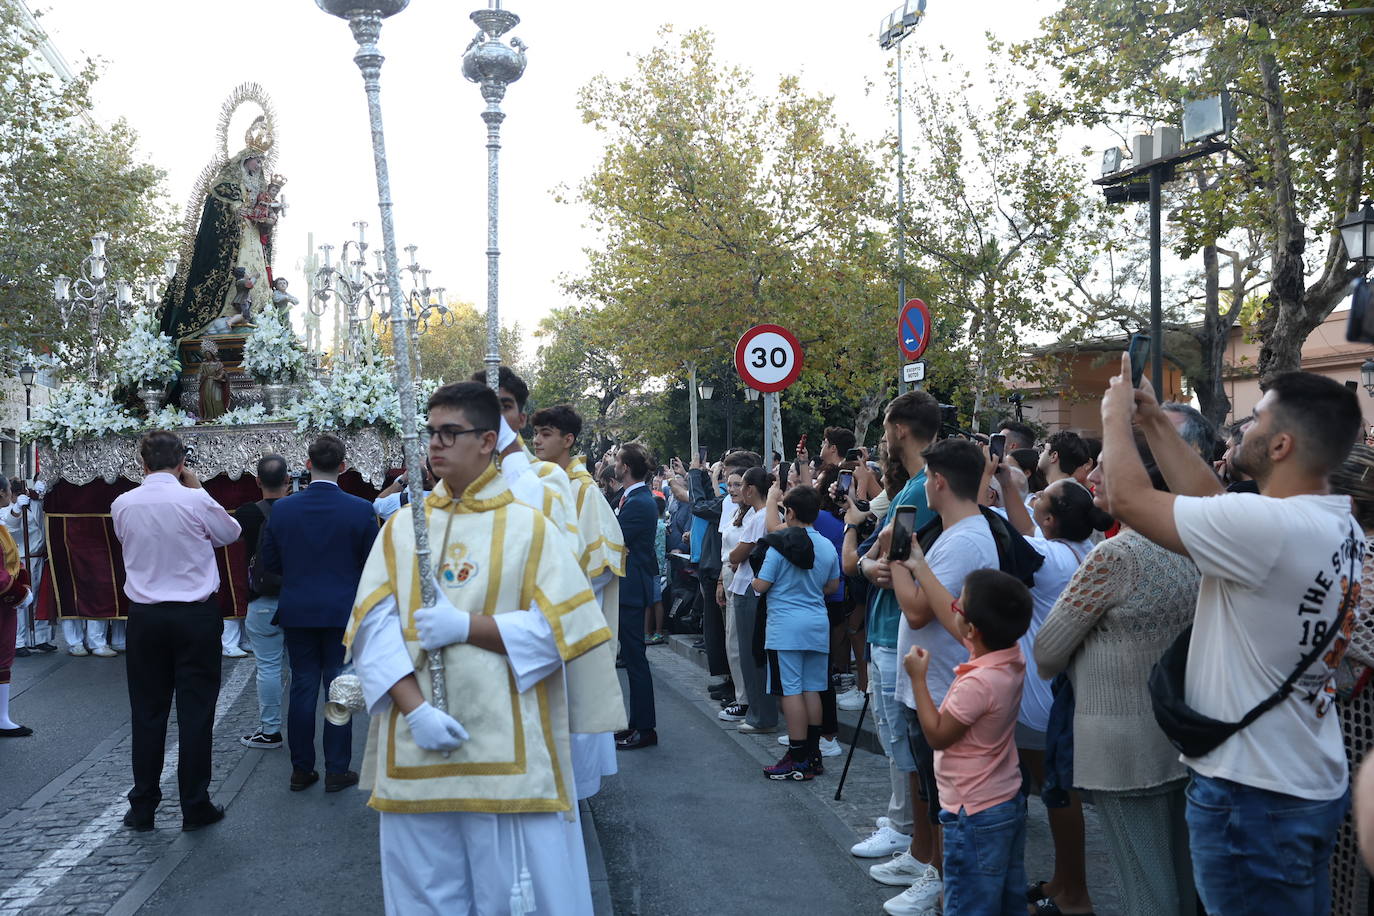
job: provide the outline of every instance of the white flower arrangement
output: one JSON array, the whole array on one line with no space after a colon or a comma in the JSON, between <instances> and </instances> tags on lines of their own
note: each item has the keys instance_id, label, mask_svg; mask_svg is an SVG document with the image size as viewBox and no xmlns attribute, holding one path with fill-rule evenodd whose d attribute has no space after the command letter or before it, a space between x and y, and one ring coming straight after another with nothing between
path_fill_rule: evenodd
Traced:
<instances>
[{"instance_id":1,"label":"white flower arrangement","mask_svg":"<svg viewBox=\"0 0 1374 916\"><path fill-rule=\"evenodd\" d=\"M386 363L355 365L335 372L328 387L314 380L305 396L284 411L283 418L295 421L299 430L347 430L372 425L379 426L394 434L400 432L399 405L393 380Z\"/></svg>"},{"instance_id":2,"label":"white flower arrangement","mask_svg":"<svg viewBox=\"0 0 1374 916\"><path fill-rule=\"evenodd\" d=\"M83 382L70 382L57 389L48 404L33 409L33 419L24 426L22 434L25 441L46 441L56 448L61 448L83 438L99 438L106 435L127 433L141 429L144 423L114 401L109 391L94 388Z\"/></svg>"},{"instance_id":3,"label":"white flower arrangement","mask_svg":"<svg viewBox=\"0 0 1374 916\"><path fill-rule=\"evenodd\" d=\"M162 333L151 314L145 313L134 318L128 334L117 346L114 356L114 379L117 384L156 388L165 386L177 377L182 367L177 357L176 343L170 337Z\"/></svg>"},{"instance_id":4,"label":"white flower arrangement","mask_svg":"<svg viewBox=\"0 0 1374 916\"><path fill-rule=\"evenodd\" d=\"M273 422L273 418L269 416L263 405L259 404L253 404L247 406L236 408L221 415L214 421L218 425L232 426L241 425L249 425Z\"/></svg>"},{"instance_id":5,"label":"white flower arrangement","mask_svg":"<svg viewBox=\"0 0 1374 916\"><path fill-rule=\"evenodd\" d=\"M243 368L263 384L283 384L295 381L304 374L306 366L306 354L301 344L289 326L275 309L268 308L255 318L256 326L245 341Z\"/></svg>"},{"instance_id":6,"label":"white flower arrangement","mask_svg":"<svg viewBox=\"0 0 1374 916\"><path fill-rule=\"evenodd\" d=\"M157 413L149 416L141 423L141 428L149 430L154 429L174 430L180 427L192 426L196 424L196 419L173 405L166 405Z\"/></svg>"}]
</instances>

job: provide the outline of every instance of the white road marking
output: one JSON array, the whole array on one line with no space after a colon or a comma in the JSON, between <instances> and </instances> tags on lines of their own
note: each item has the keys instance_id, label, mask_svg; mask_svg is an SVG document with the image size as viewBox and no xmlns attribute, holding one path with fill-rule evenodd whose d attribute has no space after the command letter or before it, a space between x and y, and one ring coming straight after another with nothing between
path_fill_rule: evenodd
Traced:
<instances>
[{"instance_id":1,"label":"white road marking","mask_svg":"<svg viewBox=\"0 0 1374 916\"><path fill-rule=\"evenodd\" d=\"M121 796L116 799L82 830L63 845L50 853L9 887L0 892L0 912L22 911L46 890L54 885L95 850L104 845L122 827L122 819L128 808L128 800ZM237 701L255 670L255 665L237 664L222 684L215 710L214 727L218 727L226 711ZM179 744L173 744L166 752L160 782L165 783L174 778L179 754Z\"/></svg>"}]
</instances>

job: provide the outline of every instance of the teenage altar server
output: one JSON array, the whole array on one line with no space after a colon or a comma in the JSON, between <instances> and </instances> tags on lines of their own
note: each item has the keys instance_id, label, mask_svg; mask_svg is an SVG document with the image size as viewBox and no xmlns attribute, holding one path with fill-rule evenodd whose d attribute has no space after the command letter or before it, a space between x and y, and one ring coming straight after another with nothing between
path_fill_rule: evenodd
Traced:
<instances>
[{"instance_id":1,"label":"teenage altar server","mask_svg":"<svg viewBox=\"0 0 1374 916\"><path fill-rule=\"evenodd\" d=\"M537 411L531 421L534 431L532 447L537 458L564 469L571 483L581 550L581 561L613 637L617 635L619 619L619 583L625 572L626 551L620 525L610 504L603 498L582 457L572 453L584 422L570 406L559 405ZM579 799L589 797L599 791L601 779L617 772L614 734L627 726L622 705L616 705L614 719L597 723L574 723L573 752ZM613 641L602 650L613 665ZM593 656L577 660L576 664L592 664Z\"/></svg>"},{"instance_id":2,"label":"teenage altar server","mask_svg":"<svg viewBox=\"0 0 1374 916\"><path fill-rule=\"evenodd\" d=\"M436 604L422 608L415 561L411 512L397 513L387 524L368 558L347 635L371 719L362 783L373 791L369 804L381 812L380 839L385 903L388 913L523 914L591 914L591 896L573 788L569 729L570 705L587 696L602 704L618 701L618 686L610 666L575 668L566 664L611 638L576 556L574 542L534 508L516 500L493 463L501 412L497 396L483 385L470 382L443 386L428 401L429 455L439 483L425 504L438 584ZM431 705L427 650L443 651L450 715Z\"/></svg>"}]
</instances>

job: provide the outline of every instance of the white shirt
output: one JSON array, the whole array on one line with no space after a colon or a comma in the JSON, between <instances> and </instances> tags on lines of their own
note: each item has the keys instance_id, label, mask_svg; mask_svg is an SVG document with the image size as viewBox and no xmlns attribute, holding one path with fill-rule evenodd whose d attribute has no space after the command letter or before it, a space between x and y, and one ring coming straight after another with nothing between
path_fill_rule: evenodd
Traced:
<instances>
[{"instance_id":1,"label":"white shirt","mask_svg":"<svg viewBox=\"0 0 1374 916\"><path fill-rule=\"evenodd\" d=\"M202 602L217 593L220 583L214 549L232 544L241 534L240 524L202 488L187 488L168 470L146 474L142 485L115 498L111 511L114 532L121 543L126 575L124 591L133 603Z\"/></svg>"},{"instance_id":2,"label":"white shirt","mask_svg":"<svg viewBox=\"0 0 1374 916\"><path fill-rule=\"evenodd\" d=\"M1181 540L1202 574L1185 680L1185 699L1195 711L1222 721L1236 722L1280 686L1337 616L1346 582L1361 576L1364 539L1345 496L1298 496L1280 499L1254 494L1226 494L1208 498L1178 497L1173 512ZM1338 799L1347 788L1347 763L1334 702L1333 674L1348 641L1340 635L1298 681L1287 698L1205 756L1182 760L1200 774L1316 801ZM1347 637L1355 618L1349 612L1344 625Z\"/></svg>"},{"instance_id":3,"label":"white shirt","mask_svg":"<svg viewBox=\"0 0 1374 916\"><path fill-rule=\"evenodd\" d=\"M24 515L23 506L27 506L28 532L28 549L31 554L42 554L45 544L43 517L43 503L25 496L19 496L11 504L0 511L6 526L15 541L22 556L25 548L24 531Z\"/></svg>"},{"instance_id":4,"label":"white shirt","mask_svg":"<svg viewBox=\"0 0 1374 916\"><path fill-rule=\"evenodd\" d=\"M404 489L385 496L380 496L373 501L374 510L380 519L384 520L388 519L402 507L402 495L409 491ZM424 490L424 496L428 497L432 491Z\"/></svg>"},{"instance_id":5,"label":"white shirt","mask_svg":"<svg viewBox=\"0 0 1374 916\"><path fill-rule=\"evenodd\" d=\"M960 595L964 580L970 572L983 568L1000 568L995 542L986 520L979 514L965 519L944 530L927 555L927 562L936 578L956 599ZM935 618L917 631L902 616L899 621L897 653L900 662L913 646L920 646L932 654L926 680L933 700L937 706L942 702L955 677L954 667L968 660L968 650ZM895 689L895 698L915 710L915 701L910 680L903 671L899 671Z\"/></svg>"},{"instance_id":6,"label":"white shirt","mask_svg":"<svg viewBox=\"0 0 1374 916\"><path fill-rule=\"evenodd\" d=\"M756 543L766 535L766 508L751 508L745 518L741 527L735 530L739 532L736 543ZM751 593L754 576L753 568L747 557L738 566L728 588L729 593L742 596Z\"/></svg>"},{"instance_id":7,"label":"white shirt","mask_svg":"<svg viewBox=\"0 0 1374 916\"><path fill-rule=\"evenodd\" d=\"M1034 644L1035 636L1064 589L1093 546L1091 540L1074 543L1034 536L1025 539L1046 560L1034 574L1034 586L1030 589L1033 602L1032 618L1029 628L1019 641L1026 664L1026 673L1018 721L1030 728L1042 732L1046 730L1053 697L1051 690L1052 681L1043 679L1039 676L1034 657Z\"/></svg>"}]
</instances>

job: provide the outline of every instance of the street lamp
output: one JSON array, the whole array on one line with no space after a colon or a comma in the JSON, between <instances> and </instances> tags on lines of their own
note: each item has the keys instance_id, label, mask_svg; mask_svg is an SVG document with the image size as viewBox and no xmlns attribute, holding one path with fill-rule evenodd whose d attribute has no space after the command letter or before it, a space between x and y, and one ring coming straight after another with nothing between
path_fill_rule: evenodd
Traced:
<instances>
[{"instance_id":1,"label":"street lamp","mask_svg":"<svg viewBox=\"0 0 1374 916\"><path fill-rule=\"evenodd\" d=\"M897 187L898 191L897 232L898 307L899 312L906 301L905 278L905 217L902 70L901 41L923 21L927 0L906 0L902 6L894 10L881 22L878 38L882 50L896 49L897 160ZM900 382L900 390L905 393L906 383Z\"/></svg>"},{"instance_id":2,"label":"street lamp","mask_svg":"<svg viewBox=\"0 0 1374 916\"><path fill-rule=\"evenodd\" d=\"M703 381L698 386L698 394L702 400L711 400L714 392L714 386L711 382Z\"/></svg>"},{"instance_id":3,"label":"street lamp","mask_svg":"<svg viewBox=\"0 0 1374 916\"><path fill-rule=\"evenodd\" d=\"M488 199L488 277L486 378L493 391L497 390L499 381L499 250L498 246L500 126L506 117L500 106L509 85L521 77L526 65L525 44L517 37L508 45L501 40L504 35L520 23L520 17L501 8L501 0L489 0L491 6L471 12L470 17L481 29L463 54L463 76L479 85L486 107L481 116L487 127L488 170L487 177Z\"/></svg>"},{"instance_id":4,"label":"street lamp","mask_svg":"<svg viewBox=\"0 0 1374 916\"><path fill-rule=\"evenodd\" d=\"M1370 395L1374 397L1374 358L1368 358L1361 364L1360 371L1363 385Z\"/></svg>"},{"instance_id":5,"label":"street lamp","mask_svg":"<svg viewBox=\"0 0 1374 916\"><path fill-rule=\"evenodd\" d=\"M745 398L747 402L757 402L760 396L760 392L752 387L745 387Z\"/></svg>"},{"instance_id":6,"label":"street lamp","mask_svg":"<svg viewBox=\"0 0 1374 916\"><path fill-rule=\"evenodd\" d=\"M1365 269L1374 258L1374 202L1366 198L1360 209L1352 212L1338 225L1347 253L1347 257Z\"/></svg>"},{"instance_id":7,"label":"street lamp","mask_svg":"<svg viewBox=\"0 0 1374 916\"><path fill-rule=\"evenodd\" d=\"M31 422L31 394L37 372L31 363L25 362L18 371L19 378L25 390L26 402L26 422ZM25 451L25 480L33 480L33 447L32 443Z\"/></svg>"}]
</instances>

